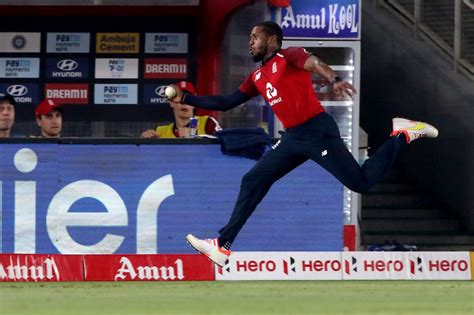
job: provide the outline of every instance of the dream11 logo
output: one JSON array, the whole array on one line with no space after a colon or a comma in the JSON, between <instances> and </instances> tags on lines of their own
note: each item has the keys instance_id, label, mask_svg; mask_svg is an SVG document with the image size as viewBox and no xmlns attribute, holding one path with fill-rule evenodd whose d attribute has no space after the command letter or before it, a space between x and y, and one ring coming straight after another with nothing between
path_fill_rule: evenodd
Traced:
<instances>
[{"instance_id":1,"label":"dream11 logo","mask_svg":"<svg viewBox=\"0 0 474 315\"><path fill-rule=\"evenodd\" d=\"M128 213L124 202L118 192L104 182L93 180L79 180L67 184L52 197L46 213L46 221L47 231L50 239L59 252L63 254L80 254L113 253L118 249L124 240L123 236L107 233L100 242L90 245L84 245L75 241L68 232L68 226L128 226ZM167 198L174 195L173 177L169 174L161 177L154 181L144 190L137 205L136 230L136 247L137 254L152 254L157 253L157 223L158 211L162 202ZM35 253L36 248L36 181L15 181L15 200L14 253ZM29 173L36 169L38 161L36 153L28 148L24 148L15 153L14 164L17 170L22 173ZM72 205L82 198L92 198L102 203L108 212L68 212ZM0 201L2 188L0 183Z\"/></svg>"}]
</instances>

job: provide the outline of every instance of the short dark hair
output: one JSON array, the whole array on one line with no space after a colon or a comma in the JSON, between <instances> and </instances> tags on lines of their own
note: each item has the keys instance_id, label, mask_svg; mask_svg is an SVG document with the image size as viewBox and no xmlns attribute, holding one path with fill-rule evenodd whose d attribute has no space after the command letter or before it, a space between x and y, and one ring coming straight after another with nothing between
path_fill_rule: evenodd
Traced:
<instances>
[{"instance_id":1,"label":"short dark hair","mask_svg":"<svg viewBox=\"0 0 474 315\"><path fill-rule=\"evenodd\" d=\"M9 103L14 106L16 105L16 103L15 99L11 96L7 94L0 93L0 103L8 102Z\"/></svg>"},{"instance_id":2,"label":"short dark hair","mask_svg":"<svg viewBox=\"0 0 474 315\"><path fill-rule=\"evenodd\" d=\"M265 21L259 23L254 26L258 27L256 26L262 27L262 29L265 34L269 36L276 35L279 46L282 46L283 34L281 27L276 23L271 21Z\"/></svg>"}]
</instances>

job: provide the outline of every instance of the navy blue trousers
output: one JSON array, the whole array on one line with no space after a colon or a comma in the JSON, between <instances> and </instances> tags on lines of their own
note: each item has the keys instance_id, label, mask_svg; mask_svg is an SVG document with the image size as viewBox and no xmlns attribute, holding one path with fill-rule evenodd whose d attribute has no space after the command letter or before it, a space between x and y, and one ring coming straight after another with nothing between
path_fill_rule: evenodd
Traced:
<instances>
[{"instance_id":1,"label":"navy blue trousers","mask_svg":"<svg viewBox=\"0 0 474 315\"><path fill-rule=\"evenodd\" d=\"M309 159L314 161L323 167L347 187L353 191L360 193L366 193L381 179L392 165L400 149L406 142L405 137L392 137L387 141L361 166L357 162L348 150L340 136L337 124L329 114L323 112L301 125L294 128L289 128L282 136L279 142L260 159L251 170L244 175L241 182L240 192L232 214L228 222L219 232L219 241L220 245L232 244L242 227L275 182Z\"/></svg>"}]
</instances>

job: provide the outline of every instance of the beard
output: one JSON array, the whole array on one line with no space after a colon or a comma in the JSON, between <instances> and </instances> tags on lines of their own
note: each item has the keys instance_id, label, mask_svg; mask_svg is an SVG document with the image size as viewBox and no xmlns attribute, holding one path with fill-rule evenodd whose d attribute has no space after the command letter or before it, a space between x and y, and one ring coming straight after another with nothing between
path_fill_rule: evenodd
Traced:
<instances>
[{"instance_id":1,"label":"beard","mask_svg":"<svg viewBox=\"0 0 474 315\"><path fill-rule=\"evenodd\" d=\"M254 55L252 56L252 60L255 62L259 62L263 60L264 56L262 53L258 53L260 54Z\"/></svg>"},{"instance_id":2,"label":"beard","mask_svg":"<svg viewBox=\"0 0 474 315\"><path fill-rule=\"evenodd\" d=\"M252 60L255 62L259 62L263 61L264 58L268 51L268 47L266 46L262 46L264 47L261 47L260 51L255 53L256 54L252 55Z\"/></svg>"}]
</instances>

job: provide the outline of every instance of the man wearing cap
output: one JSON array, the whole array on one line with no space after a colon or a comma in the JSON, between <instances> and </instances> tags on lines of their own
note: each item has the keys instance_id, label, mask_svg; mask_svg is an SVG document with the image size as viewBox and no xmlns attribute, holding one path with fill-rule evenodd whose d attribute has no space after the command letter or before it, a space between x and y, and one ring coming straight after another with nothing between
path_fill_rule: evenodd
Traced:
<instances>
[{"instance_id":1,"label":"man wearing cap","mask_svg":"<svg viewBox=\"0 0 474 315\"><path fill-rule=\"evenodd\" d=\"M141 136L143 138L186 138L190 137L190 131L189 124L192 117L197 118L197 126L196 131L197 135L201 135L205 134L209 135L213 135L218 131L222 129L218 122L213 117L207 116L194 116L194 107L186 104L169 101L171 108L173 109L175 121L169 125L159 126L154 130L152 129L144 131ZM196 89L192 83L186 81L182 81L176 84L185 93L196 95Z\"/></svg>"},{"instance_id":2,"label":"man wearing cap","mask_svg":"<svg viewBox=\"0 0 474 315\"><path fill-rule=\"evenodd\" d=\"M62 114L63 110L61 105L57 103L50 99L47 99L38 104L35 110L36 120L37 123L40 128L41 133L39 137L48 138L59 138L61 133L62 127Z\"/></svg>"},{"instance_id":3,"label":"man wearing cap","mask_svg":"<svg viewBox=\"0 0 474 315\"><path fill-rule=\"evenodd\" d=\"M0 138L9 138L11 134L11 130L13 126L15 118L15 108L16 102L12 96L0 93Z\"/></svg>"}]
</instances>

